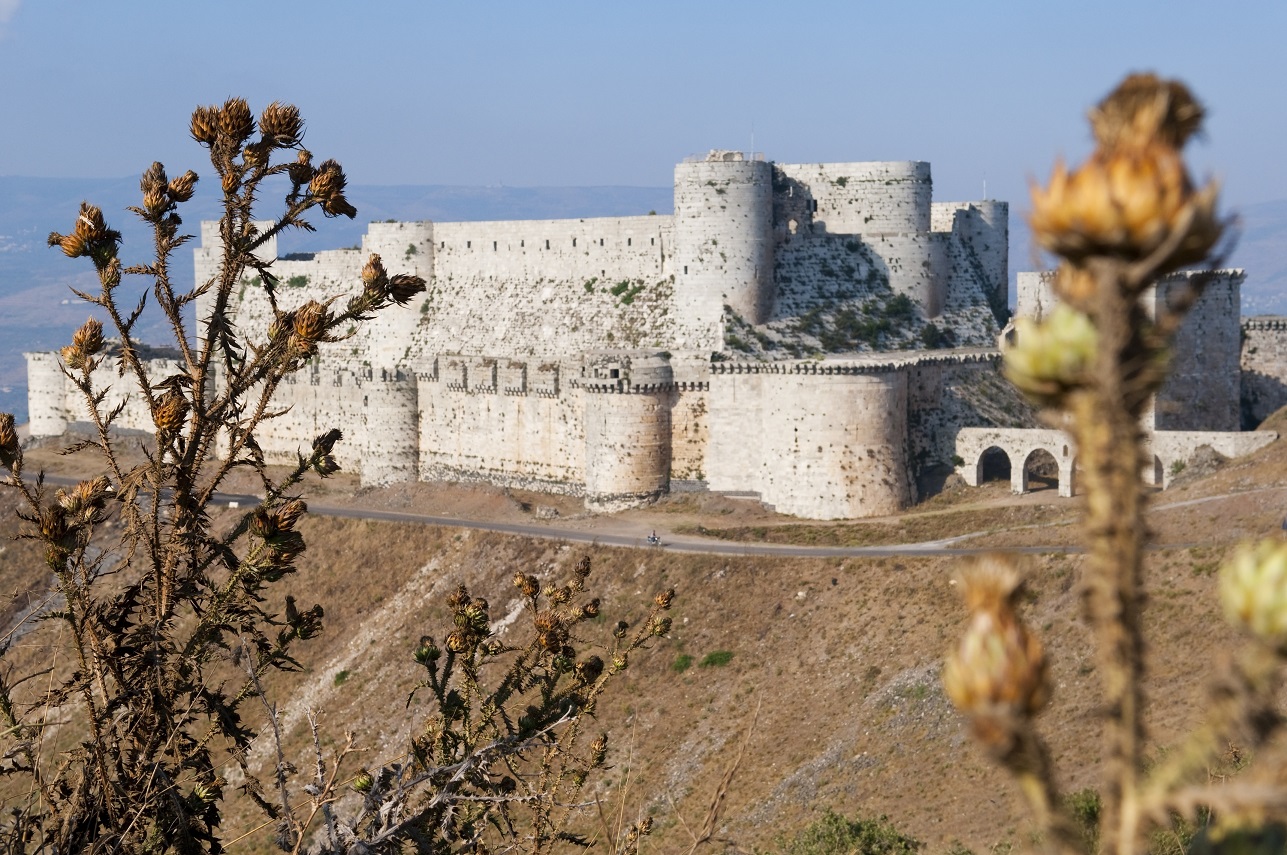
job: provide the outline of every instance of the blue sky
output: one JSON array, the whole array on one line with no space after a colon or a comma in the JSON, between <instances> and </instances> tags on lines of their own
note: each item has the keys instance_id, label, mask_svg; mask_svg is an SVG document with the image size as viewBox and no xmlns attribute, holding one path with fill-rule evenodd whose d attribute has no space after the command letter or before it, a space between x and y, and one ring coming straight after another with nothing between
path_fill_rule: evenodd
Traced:
<instances>
[{"instance_id":1,"label":"blue sky","mask_svg":"<svg viewBox=\"0 0 1287 855\"><path fill-rule=\"evenodd\" d=\"M274 98L296 102L308 122L307 147L343 161L353 183L668 186L675 160L714 147L756 148L783 162L906 159L931 160L938 199L973 199L987 193L1025 208L1027 178L1046 175L1057 153L1077 160L1088 150L1084 113L1126 70L1151 69L1187 80L1210 109L1207 138L1193 152L1197 173L1220 175L1231 207L1286 197L1287 4L1276 2L832 2L531 2L349 2L0 0L0 176L111 177L137 174L154 158L173 171L208 166L185 132L192 107L239 93L258 109Z\"/></svg>"}]
</instances>

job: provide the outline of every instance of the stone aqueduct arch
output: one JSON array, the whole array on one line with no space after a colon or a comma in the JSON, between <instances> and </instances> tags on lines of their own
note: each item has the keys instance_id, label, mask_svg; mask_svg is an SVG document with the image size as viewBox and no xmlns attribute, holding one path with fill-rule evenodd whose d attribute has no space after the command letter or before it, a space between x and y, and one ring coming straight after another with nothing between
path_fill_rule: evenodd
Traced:
<instances>
[{"instance_id":1,"label":"stone aqueduct arch","mask_svg":"<svg viewBox=\"0 0 1287 855\"><path fill-rule=\"evenodd\" d=\"M963 428L957 436L955 453L965 461L959 469L968 485L979 486L982 481L982 467L984 454L992 448L998 448L1006 454L1011 463L1011 490L1016 493L1028 492L1028 464L1035 452L1044 451L1053 456L1058 468L1058 495L1068 497L1074 495L1074 464L1077 450L1071 440L1063 431L1052 429Z\"/></svg>"},{"instance_id":2,"label":"stone aqueduct arch","mask_svg":"<svg viewBox=\"0 0 1287 855\"><path fill-rule=\"evenodd\" d=\"M1033 453L1043 450L1051 454L1057 463L1059 476L1058 496L1071 497L1075 490L1074 476L1077 451L1073 439L1061 430L1051 429L963 428L956 437L956 453L964 462L957 468L969 486L979 486L982 481L983 456L991 449L998 448L1008 456L1011 466L1011 486L1014 493L1028 493L1027 465ZM1146 436L1148 452L1143 473L1144 482L1166 489L1180 465L1190 460L1197 449L1206 444L1225 457L1238 457L1252 452L1275 440L1278 435L1272 431L1235 432L1156 431Z\"/></svg>"}]
</instances>

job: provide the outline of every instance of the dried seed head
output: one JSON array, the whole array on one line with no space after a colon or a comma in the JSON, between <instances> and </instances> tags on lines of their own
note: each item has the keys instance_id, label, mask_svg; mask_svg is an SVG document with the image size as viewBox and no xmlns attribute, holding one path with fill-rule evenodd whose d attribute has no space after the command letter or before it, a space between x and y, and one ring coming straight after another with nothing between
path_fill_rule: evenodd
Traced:
<instances>
[{"instance_id":1,"label":"dried seed head","mask_svg":"<svg viewBox=\"0 0 1287 855\"><path fill-rule=\"evenodd\" d=\"M208 146L213 143L217 137L218 130L219 112L218 108L214 106L199 106L194 111L191 118L190 132L195 141Z\"/></svg>"},{"instance_id":2,"label":"dried seed head","mask_svg":"<svg viewBox=\"0 0 1287 855\"><path fill-rule=\"evenodd\" d=\"M0 412L0 464L10 469L20 456L20 444L15 425L15 420L13 414L5 412Z\"/></svg>"},{"instance_id":3,"label":"dried seed head","mask_svg":"<svg viewBox=\"0 0 1287 855\"><path fill-rule=\"evenodd\" d=\"M574 570L574 575L579 579L583 581L588 577L591 571L591 559L587 556L582 556Z\"/></svg>"},{"instance_id":4,"label":"dried seed head","mask_svg":"<svg viewBox=\"0 0 1287 855\"><path fill-rule=\"evenodd\" d=\"M263 141L246 145L243 150L243 161L247 166L254 167L259 167L267 165L269 163L273 146L270 141Z\"/></svg>"},{"instance_id":5,"label":"dried seed head","mask_svg":"<svg viewBox=\"0 0 1287 855\"><path fill-rule=\"evenodd\" d=\"M366 292L382 300L387 291L388 283L388 277L379 254L372 253L367 263L361 271L361 276Z\"/></svg>"},{"instance_id":6,"label":"dried seed head","mask_svg":"<svg viewBox=\"0 0 1287 855\"><path fill-rule=\"evenodd\" d=\"M307 511L307 504L301 499L296 498L285 503L274 512L274 526L281 531L291 531L298 521Z\"/></svg>"},{"instance_id":7,"label":"dried seed head","mask_svg":"<svg viewBox=\"0 0 1287 855\"><path fill-rule=\"evenodd\" d=\"M254 134L255 125L254 118L247 102L241 98L229 98L218 112L218 128L220 135L228 139L234 145L239 145Z\"/></svg>"},{"instance_id":8,"label":"dried seed head","mask_svg":"<svg viewBox=\"0 0 1287 855\"><path fill-rule=\"evenodd\" d=\"M389 297L391 301L401 306L405 305L418 294L426 290L426 284L423 278L408 274L397 274L389 279Z\"/></svg>"},{"instance_id":9,"label":"dried seed head","mask_svg":"<svg viewBox=\"0 0 1287 855\"><path fill-rule=\"evenodd\" d=\"M445 644L448 650L454 653L461 653L467 651L470 645L470 635L463 630L459 629L453 631L447 636Z\"/></svg>"},{"instance_id":10,"label":"dried seed head","mask_svg":"<svg viewBox=\"0 0 1287 855\"><path fill-rule=\"evenodd\" d=\"M547 610L547 611L538 612L533 619L533 625L538 632L543 632L550 631L561 632L563 628L563 623L555 613Z\"/></svg>"},{"instance_id":11,"label":"dried seed head","mask_svg":"<svg viewBox=\"0 0 1287 855\"><path fill-rule=\"evenodd\" d=\"M603 764L606 758L606 753L608 745L608 737L606 733L602 733L591 742L589 759L591 767L597 767Z\"/></svg>"},{"instance_id":12,"label":"dried seed head","mask_svg":"<svg viewBox=\"0 0 1287 855\"><path fill-rule=\"evenodd\" d=\"M330 319L329 314L323 305L314 300L310 300L296 311L293 321L293 332L300 339L310 344L318 342L324 335Z\"/></svg>"},{"instance_id":13,"label":"dried seed head","mask_svg":"<svg viewBox=\"0 0 1287 855\"><path fill-rule=\"evenodd\" d=\"M514 575L513 584L526 597L531 598L536 597L539 592L539 584L537 579L530 575L519 572Z\"/></svg>"},{"instance_id":14,"label":"dried seed head","mask_svg":"<svg viewBox=\"0 0 1287 855\"><path fill-rule=\"evenodd\" d=\"M1032 716L1042 708L1049 696L1044 654L1039 640L1028 632L1014 611L1015 600L1020 586L1019 576L1013 565L997 557L986 557L962 574L963 592L972 614L971 623L959 644L949 655L943 674L944 687L955 705L973 718L976 736L991 746L998 747L1011 739L1008 722Z\"/></svg>"},{"instance_id":15,"label":"dried seed head","mask_svg":"<svg viewBox=\"0 0 1287 855\"><path fill-rule=\"evenodd\" d=\"M339 163L330 158L318 167L310 182L310 194L317 199L327 217L343 215L352 218L356 216L356 209L348 203L344 196L346 178Z\"/></svg>"},{"instance_id":16,"label":"dried seed head","mask_svg":"<svg viewBox=\"0 0 1287 855\"><path fill-rule=\"evenodd\" d=\"M1154 142L1161 142L1179 150L1193 135L1200 131L1205 111L1183 82L1161 79L1150 73L1129 75L1089 115L1095 138L1102 148L1142 148Z\"/></svg>"},{"instance_id":17,"label":"dried seed head","mask_svg":"<svg viewBox=\"0 0 1287 855\"><path fill-rule=\"evenodd\" d=\"M451 610L463 610L471 601L467 588L462 583L447 597L446 604Z\"/></svg>"},{"instance_id":18,"label":"dried seed head","mask_svg":"<svg viewBox=\"0 0 1287 855\"><path fill-rule=\"evenodd\" d=\"M639 823L639 830L642 835L650 835L653 825L653 818L650 814Z\"/></svg>"},{"instance_id":19,"label":"dried seed head","mask_svg":"<svg viewBox=\"0 0 1287 855\"><path fill-rule=\"evenodd\" d=\"M342 432L337 429L332 429L326 433L318 436L313 441L312 446L313 452L329 453L333 450L335 443L342 439Z\"/></svg>"},{"instance_id":20,"label":"dried seed head","mask_svg":"<svg viewBox=\"0 0 1287 855\"><path fill-rule=\"evenodd\" d=\"M176 389L172 388L156 402L153 412L153 419L159 433L167 433L180 430L189 411L189 404L183 394Z\"/></svg>"},{"instance_id":21,"label":"dried seed head","mask_svg":"<svg viewBox=\"0 0 1287 855\"><path fill-rule=\"evenodd\" d=\"M95 355L104 347L103 327L102 323L96 319L90 318L73 335L73 346L77 348L87 357Z\"/></svg>"},{"instance_id":22,"label":"dried seed head","mask_svg":"<svg viewBox=\"0 0 1287 855\"><path fill-rule=\"evenodd\" d=\"M199 179L197 174L193 170L189 170L182 175L171 180L168 185L168 193L173 200L180 203L189 201L193 195L195 186Z\"/></svg>"},{"instance_id":23,"label":"dried seed head","mask_svg":"<svg viewBox=\"0 0 1287 855\"><path fill-rule=\"evenodd\" d=\"M587 684L596 681L602 673L604 667L604 663L602 659L596 655L592 655L585 660L576 664L575 669L575 675L580 682Z\"/></svg>"},{"instance_id":24,"label":"dried seed head","mask_svg":"<svg viewBox=\"0 0 1287 855\"><path fill-rule=\"evenodd\" d=\"M619 621L616 625L613 632L614 637L618 639L624 638L629 628L628 622L623 621Z\"/></svg>"},{"instance_id":25,"label":"dried seed head","mask_svg":"<svg viewBox=\"0 0 1287 855\"><path fill-rule=\"evenodd\" d=\"M221 182L221 186L225 195L234 195L241 185L241 177L239 173L236 169L231 169L223 174Z\"/></svg>"},{"instance_id":26,"label":"dried seed head","mask_svg":"<svg viewBox=\"0 0 1287 855\"><path fill-rule=\"evenodd\" d=\"M537 637L537 643L543 650L550 651L561 651L563 639L561 633L551 630L538 632Z\"/></svg>"},{"instance_id":27,"label":"dried seed head","mask_svg":"<svg viewBox=\"0 0 1287 855\"><path fill-rule=\"evenodd\" d=\"M295 185L300 186L309 184L314 176L315 172L311 164L311 153L306 150L300 150L296 162L288 165L288 172L291 180Z\"/></svg>"},{"instance_id":28,"label":"dried seed head","mask_svg":"<svg viewBox=\"0 0 1287 855\"><path fill-rule=\"evenodd\" d=\"M546 594L552 602L559 604L566 604L571 600L573 593L570 587L566 586L556 588L547 588Z\"/></svg>"},{"instance_id":29,"label":"dried seed head","mask_svg":"<svg viewBox=\"0 0 1287 855\"><path fill-rule=\"evenodd\" d=\"M669 617L659 617L654 619L650 626L650 631L653 636L658 637L666 635L670 630L672 626L672 619Z\"/></svg>"},{"instance_id":30,"label":"dried seed head","mask_svg":"<svg viewBox=\"0 0 1287 855\"><path fill-rule=\"evenodd\" d=\"M655 604L662 609L669 609L672 605L675 594L674 588L670 588L657 594L654 599Z\"/></svg>"},{"instance_id":31,"label":"dried seed head","mask_svg":"<svg viewBox=\"0 0 1287 855\"><path fill-rule=\"evenodd\" d=\"M612 674L623 672L628 666L628 655L624 652L620 652L613 655L612 660Z\"/></svg>"},{"instance_id":32,"label":"dried seed head","mask_svg":"<svg viewBox=\"0 0 1287 855\"><path fill-rule=\"evenodd\" d=\"M302 138L303 124L297 108L293 105L274 101L263 110L260 119L260 129L266 139L279 148L287 148L298 144Z\"/></svg>"},{"instance_id":33,"label":"dried seed head","mask_svg":"<svg viewBox=\"0 0 1287 855\"><path fill-rule=\"evenodd\" d=\"M65 255L70 258L76 258L86 254L86 242L84 237L76 233L64 236L58 235L58 244ZM51 239L55 236L56 235L51 235Z\"/></svg>"},{"instance_id":34,"label":"dried seed head","mask_svg":"<svg viewBox=\"0 0 1287 855\"><path fill-rule=\"evenodd\" d=\"M1233 624L1246 630L1262 640L1280 649L1287 649L1287 543L1268 539L1255 543L1241 544L1220 571L1219 590L1227 619Z\"/></svg>"},{"instance_id":35,"label":"dried seed head","mask_svg":"<svg viewBox=\"0 0 1287 855\"><path fill-rule=\"evenodd\" d=\"M581 609L582 618L591 619L596 618L600 613L600 598L594 598L583 605Z\"/></svg>"},{"instance_id":36,"label":"dried seed head","mask_svg":"<svg viewBox=\"0 0 1287 855\"><path fill-rule=\"evenodd\" d=\"M1166 244L1176 247L1165 259L1153 260L1161 273L1203 260L1219 238L1223 228L1215 212L1218 187L1213 181L1199 191L1193 188L1179 151L1184 142L1200 129L1203 111L1184 84L1136 74L1125 81L1090 116L1099 147L1088 162L1071 173L1058 163L1047 188L1033 187L1031 223L1035 238L1043 247L1077 264L1091 255L1105 255L1128 260L1146 259Z\"/></svg>"}]
</instances>

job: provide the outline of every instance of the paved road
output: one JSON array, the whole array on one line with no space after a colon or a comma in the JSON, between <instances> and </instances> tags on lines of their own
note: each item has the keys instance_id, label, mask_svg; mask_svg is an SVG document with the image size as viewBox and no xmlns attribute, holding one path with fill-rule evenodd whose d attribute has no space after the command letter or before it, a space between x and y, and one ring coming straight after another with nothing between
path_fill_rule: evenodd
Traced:
<instances>
[{"instance_id":1,"label":"paved road","mask_svg":"<svg viewBox=\"0 0 1287 855\"><path fill-rule=\"evenodd\" d=\"M1001 551L1028 554L1081 552L1080 547L1052 546L972 548L952 545L984 532L972 533L933 542L852 547L828 547L745 543L713 540L681 535L665 535L661 544L656 546L648 544L646 538L609 530L601 532L539 524L518 524L466 518L318 504L309 500L309 512L321 516L419 524L472 529L571 542L654 550L665 552L710 554L740 556L897 558L902 557L965 556ZM248 508L258 504L261 498L251 494L216 493L215 500L218 504ZM47 474L45 482L64 486L75 485L77 479ZM605 527L611 528L611 519L604 518Z\"/></svg>"},{"instance_id":2,"label":"paved road","mask_svg":"<svg viewBox=\"0 0 1287 855\"><path fill-rule=\"evenodd\" d=\"M324 516L464 528L563 541L672 552L741 556L898 558L977 555L993 552L1004 552L1016 554L1075 553L1085 551L1080 547L1059 546L997 547L979 548L954 545L986 532L976 532L931 542L852 547L826 547L728 542L671 534L658 547L648 544L646 538L607 530L600 532L546 525L509 523L456 517L338 506L330 506L309 502L309 512ZM262 499L250 494L217 493L217 504L253 507ZM1157 505L1155 511L1204 503L1243 493L1235 493ZM47 474L45 482L63 486L75 485L77 479ZM1277 486L1244 491L1250 493L1285 491L1287 487ZM610 517L604 519L605 528L612 529Z\"/></svg>"}]
</instances>

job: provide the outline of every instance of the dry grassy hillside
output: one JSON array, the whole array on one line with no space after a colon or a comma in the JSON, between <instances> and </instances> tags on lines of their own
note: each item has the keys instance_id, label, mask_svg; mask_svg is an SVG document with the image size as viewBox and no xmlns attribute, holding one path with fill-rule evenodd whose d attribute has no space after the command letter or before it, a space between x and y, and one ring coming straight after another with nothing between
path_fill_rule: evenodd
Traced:
<instances>
[{"instance_id":1,"label":"dry grassy hillside","mask_svg":"<svg viewBox=\"0 0 1287 855\"><path fill-rule=\"evenodd\" d=\"M717 824L717 849L772 851L775 838L805 825L827 808L848 815L884 815L938 854L957 840L979 853L1026 840L1027 830L1009 781L983 759L938 685L942 654L966 622L951 580L958 558L822 559L735 558L580 546L468 530L314 517L303 528L309 547L289 585L304 606L318 601L326 606L326 631L301 650L305 673L279 676L270 687L284 716L296 765L308 763L304 711L316 708L332 746L353 729L372 764L397 754L425 711L417 702L403 709L418 675L411 654L421 634L444 634L445 597L459 581L490 600L494 617L518 607L510 580L516 569L556 581L587 551L595 563L590 582L604 598L604 620L595 627L606 641L615 619L639 617L653 592L672 585L679 591L671 636L632 664L599 711L599 724L611 734L610 770L596 791L608 813L652 813L658 822L644 852L686 852L724 773L747 741ZM1201 718L1200 687L1231 640L1214 601L1214 569L1226 549L1240 537L1277 532L1287 500L1287 442L1283 441L1156 496L1155 505L1229 496L1155 511L1152 521L1160 547L1149 561L1151 739L1160 753ZM1080 557L1050 552L1032 557L1027 615L1051 651L1055 697L1042 722L1068 791L1095 786L1097 678L1079 606ZM921 539L995 528L963 545L1052 545L1076 540L1072 525L1046 525L1072 518L1077 500L1057 500L1052 490L1013 499L998 487L939 498L901 521L879 521L886 542L902 530ZM567 520L572 506L552 503L567 525L640 532L683 525L746 530L755 539L788 520L746 505L689 498L610 521ZM471 489L454 494L426 487L422 496L458 511L519 518L552 513L518 497ZM11 622L26 593L46 584L37 557L25 542L4 541L0 568L7 590L16 594L5 616ZM360 494L353 500L386 507L409 503L418 494L405 491ZM39 629L24 637L17 656L44 657L52 640ZM254 814L233 807L224 828L228 841L253 828ZM271 851L271 834L264 830L241 839L233 850ZM0 527L13 534L12 497L0 491ZM339 501L345 484L327 485L328 501ZM601 821L588 810L584 829L593 834Z\"/></svg>"}]
</instances>

